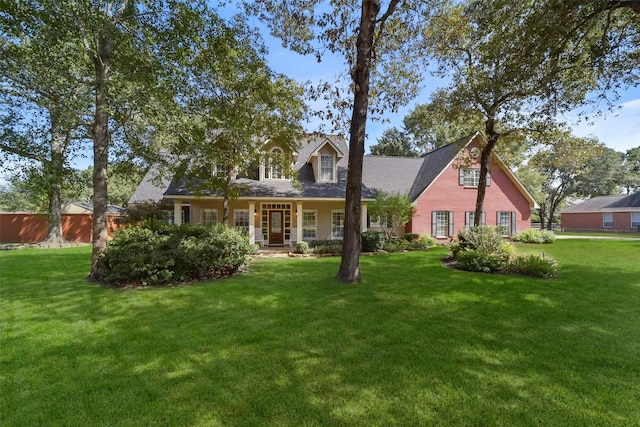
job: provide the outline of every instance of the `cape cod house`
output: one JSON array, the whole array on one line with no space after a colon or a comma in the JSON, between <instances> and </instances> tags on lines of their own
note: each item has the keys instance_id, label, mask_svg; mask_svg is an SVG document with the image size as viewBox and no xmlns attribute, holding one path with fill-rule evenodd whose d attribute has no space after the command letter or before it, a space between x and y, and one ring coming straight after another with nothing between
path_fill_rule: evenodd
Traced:
<instances>
[{"instance_id":1,"label":"cape cod house","mask_svg":"<svg viewBox=\"0 0 640 427\"><path fill-rule=\"evenodd\" d=\"M309 135L304 138L297 153L291 153L274 143L268 143L265 151L292 157L293 169L298 175L298 185L294 185L276 166L261 165L254 178L236 177L233 184L238 186L240 196L230 202L229 225L246 228L252 241L265 245L292 245L299 240L342 239L343 231L348 148L343 138L335 135ZM367 205L374 200L379 192L408 194L415 207L414 217L402 232L430 234L438 239L447 240L455 236L460 229L473 223L479 173L479 149L485 142L481 133L476 134L438 149L421 158L409 158L365 155L363 167L361 231L379 228L379 223L367 215ZM128 203L165 201L173 204L173 220L177 225L183 222L212 224L219 222L222 217L222 197L216 193L192 194L182 180L158 179L159 169L152 166ZM494 153L491 160L482 224L503 226L506 235L530 227L530 211L537 204L517 178Z\"/></svg>"}]
</instances>

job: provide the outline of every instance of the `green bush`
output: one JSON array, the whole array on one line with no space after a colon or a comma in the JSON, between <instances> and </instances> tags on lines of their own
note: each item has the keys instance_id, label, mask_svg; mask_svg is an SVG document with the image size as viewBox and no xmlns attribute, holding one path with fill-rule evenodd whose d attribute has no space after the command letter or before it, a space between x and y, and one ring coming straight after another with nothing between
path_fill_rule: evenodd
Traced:
<instances>
[{"instance_id":1,"label":"green bush","mask_svg":"<svg viewBox=\"0 0 640 427\"><path fill-rule=\"evenodd\" d=\"M381 250L385 244L386 238L384 232L372 231L362 232L362 252L377 252Z\"/></svg>"},{"instance_id":2,"label":"green bush","mask_svg":"<svg viewBox=\"0 0 640 427\"><path fill-rule=\"evenodd\" d=\"M437 240L433 237L428 234L424 234L419 237L418 241L426 247L435 246L438 244Z\"/></svg>"},{"instance_id":3,"label":"green bush","mask_svg":"<svg viewBox=\"0 0 640 427\"><path fill-rule=\"evenodd\" d=\"M245 264L247 256L251 250L248 238L238 230L221 225L211 226L194 225L170 226L154 222L152 226L135 226L119 231L108 244L100 260L97 276L102 283L118 285L155 285L226 276L234 273Z\"/></svg>"},{"instance_id":4,"label":"green bush","mask_svg":"<svg viewBox=\"0 0 640 427\"><path fill-rule=\"evenodd\" d=\"M481 251L473 249L465 249L458 251L455 257L458 268L469 271L478 272L486 272L484 273L494 272L502 270L504 264L502 258L499 254L487 254Z\"/></svg>"},{"instance_id":5,"label":"green bush","mask_svg":"<svg viewBox=\"0 0 640 427\"><path fill-rule=\"evenodd\" d=\"M383 245L383 250L387 252L392 253L402 252L409 249L411 244L407 241L403 239L393 239Z\"/></svg>"},{"instance_id":6,"label":"green bush","mask_svg":"<svg viewBox=\"0 0 640 427\"><path fill-rule=\"evenodd\" d=\"M555 242L555 235L552 231L546 230L534 229L530 229L524 231L520 233L517 233L512 236L512 240L518 242L525 243L548 244Z\"/></svg>"},{"instance_id":7,"label":"green bush","mask_svg":"<svg viewBox=\"0 0 640 427\"><path fill-rule=\"evenodd\" d=\"M557 262L550 258L545 258L543 254L542 256L532 254L530 255L515 257L508 265L508 270L513 273L540 277L553 277L557 276L559 272Z\"/></svg>"},{"instance_id":8,"label":"green bush","mask_svg":"<svg viewBox=\"0 0 640 427\"><path fill-rule=\"evenodd\" d=\"M458 236L459 244L462 249L468 249L477 250L485 254L500 254L504 241L500 227L490 226L475 226L461 230Z\"/></svg>"},{"instance_id":9,"label":"green bush","mask_svg":"<svg viewBox=\"0 0 640 427\"><path fill-rule=\"evenodd\" d=\"M418 240L420 239L420 235L416 233L407 233L404 235L404 239L409 242L413 242Z\"/></svg>"},{"instance_id":10,"label":"green bush","mask_svg":"<svg viewBox=\"0 0 640 427\"><path fill-rule=\"evenodd\" d=\"M313 253L318 254L340 255L342 251L342 240L316 240L308 242L311 249Z\"/></svg>"},{"instance_id":11,"label":"green bush","mask_svg":"<svg viewBox=\"0 0 640 427\"><path fill-rule=\"evenodd\" d=\"M310 252L310 248L308 243L304 241L300 241L296 243L296 253L301 254L307 254Z\"/></svg>"}]
</instances>

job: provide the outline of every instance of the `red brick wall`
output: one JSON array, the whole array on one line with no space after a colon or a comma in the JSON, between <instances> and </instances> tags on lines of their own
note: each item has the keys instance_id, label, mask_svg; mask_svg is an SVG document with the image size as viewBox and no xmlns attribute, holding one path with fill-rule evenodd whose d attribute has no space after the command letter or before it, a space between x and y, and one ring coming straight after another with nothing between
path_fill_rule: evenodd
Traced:
<instances>
[{"instance_id":1,"label":"red brick wall","mask_svg":"<svg viewBox=\"0 0 640 427\"><path fill-rule=\"evenodd\" d=\"M35 243L40 242L46 239L48 228L48 215L40 214L14 213L0 213L0 243ZM62 223L63 235L65 239L71 242L91 243L92 239L92 216L88 214L62 214ZM109 238L113 237L113 233L123 227L123 226L115 221L117 217L108 217Z\"/></svg>"},{"instance_id":2,"label":"red brick wall","mask_svg":"<svg viewBox=\"0 0 640 427\"><path fill-rule=\"evenodd\" d=\"M591 231L614 232L634 232L637 230L631 228L631 212L613 212L613 228L604 228L603 221L603 212L594 212L592 213L561 213L561 223L564 231Z\"/></svg>"},{"instance_id":3,"label":"red brick wall","mask_svg":"<svg viewBox=\"0 0 640 427\"><path fill-rule=\"evenodd\" d=\"M412 220L407 226L409 232L421 234L432 234L432 211L454 211L454 234L458 233L465 225L465 211L475 211L475 204L477 196L477 188L469 188L459 185L459 169L455 167L455 160L432 184L417 200L416 212ZM486 225L496 225L497 212L502 211L517 212L516 233L530 228L531 220L531 210L527 200L503 170L491 161L489 168L491 172L491 185L486 188L484 207ZM470 167L479 167L479 165L473 165Z\"/></svg>"}]
</instances>

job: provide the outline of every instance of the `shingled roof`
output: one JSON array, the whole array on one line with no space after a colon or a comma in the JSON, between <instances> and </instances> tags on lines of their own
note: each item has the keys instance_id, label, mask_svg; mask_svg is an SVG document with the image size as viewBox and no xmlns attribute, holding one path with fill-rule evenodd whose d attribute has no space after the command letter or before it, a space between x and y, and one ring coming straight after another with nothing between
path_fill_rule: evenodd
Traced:
<instances>
[{"instance_id":1,"label":"shingled roof","mask_svg":"<svg viewBox=\"0 0 640 427\"><path fill-rule=\"evenodd\" d=\"M561 213L583 213L606 212L619 211L640 210L640 192L629 195L605 196L598 196L567 208L561 211Z\"/></svg>"},{"instance_id":2,"label":"shingled roof","mask_svg":"<svg viewBox=\"0 0 640 427\"><path fill-rule=\"evenodd\" d=\"M298 151L298 156L294 168L299 174L299 188L295 187L289 180L267 180L261 181L243 178L234 180L234 184L240 189L240 195L247 197L325 198L342 199L346 197L346 181L348 161L348 146L341 136L313 134L305 137ZM440 148L420 158L395 157L367 155L363 158L362 199L373 199L380 192L407 194L413 200L417 199L446 168L456 156L477 134L476 133ZM172 182L161 175L157 165L151 168L128 203L134 203L142 201L159 201L165 196L186 196L191 194L184 181ZM314 152L328 142L344 154L337 162L337 182L333 183L316 182L309 161ZM221 196L212 192L205 192L204 195Z\"/></svg>"}]
</instances>

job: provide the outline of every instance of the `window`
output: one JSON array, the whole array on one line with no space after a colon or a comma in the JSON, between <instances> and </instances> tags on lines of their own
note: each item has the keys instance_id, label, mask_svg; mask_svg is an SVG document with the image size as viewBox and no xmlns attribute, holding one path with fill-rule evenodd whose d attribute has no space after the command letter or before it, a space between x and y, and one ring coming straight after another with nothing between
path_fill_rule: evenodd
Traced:
<instances>
[{"instance_id":1,"label":"window","mask_svg":"<svg viewBox=\"0 0 640 427\"><path fill-rule=\"evenodd\" d=\"M516 232L516 212L497 212L496 225L502 228L504 237L505 236L511 235Z\"/></svg>"},{"instance_id":2,"label":"window","mask_svg":"<svg viewBox=\"0 0 640 427\"><path fill-rule=\"evenodd\" d=\"M603 213L603 228L613 228L614 224L613 219L613 213L611 212L607 212Z\"/></svg>"},{"instance_id":3,"label":"window","mask_svg":"<svg viewBox=\"0 0 640 427\"><path fill-rule=\"evenodd\" d=\"M217 209L202 209L201 212L201 223L207 225L213 225L217 224L218 220L218 214Z\"/></svg>"},{"instance_id":4,"label":"window","mask_svg":"<svg viewBox=\"0 0 640 427\"><path fill-rule=\"evenodd\" d=\"M342 239L344 232L344 221L345 215L344 211L332 211L332 228L331 237L334 239Z\"/></svg>"},{"instance_id":5,"label":"window","mask_svg":"<svg viewBox=\"0 0 640 427\"><path fill-rule=\"evenodd\" d=\"M278 147L272 149L270 154L267 157L265 164L265 179L269 179L278 180L286 178L282 170L283 155L283 151Z\"/></svg>"},{"instance_id":6,"label":"window","mask_svg":"<svg viewBox=\"0 0 640 427\"><path fill-rule=\"evenodd\" d=\"M453 211L432 211L432 236L440 238L449 237L453 236Z\"/></svg>"},{"instance_id":7,"label":"window","mask_svg":"<svg viewBox=\"0 0 640 427\"><path fill-rule=\"evenodd\" d=\"M249 211L244 209L240 210L234 210L234 226L239 229L245 234L249 234Z\"/></svg>"},{"instance_id":8,"label":"window","mask_svg":"<svg viewBox=\"0 0 640 427\"><path fill-rule=\"evenodd\" d=\"M640 212L632 212L631 215L631 227L633 228L637 228L639 225L640 227Z\"/></svg>"},{"instance_id":9,"label":"window","mask_svg":"<svg viewBox=\"0 0 640 427\"><path fill-rule=\"evenodd\" d=\"M370 217L370 228L388 228L392 227L393 222L393 218L390 214L389 216L384 216Z\"/></svg>"},{"instance_id":10,"label":"window","mask_svg":"<svg viewBox=\"0 0 640 427\"><path fill-rule=\"evenodd\" d=\"M227 171L225 166L223 162L219 161L218 162L214 162L213 169L213 175L218 178L226 178L227 174Z\"/></svg>"},{"instance_id":11,"label":"window","mask_svg":"<svg viewBox=\"0 0 640 427\"><path fill-rule=\"evenodd\" d=\"M320 155L320 181L326 182L330 182L334 181L334 157L331 155Z\"/></svg>"},{"instance_id":12,"label":"window","mask_svg":"<svg viewBox=\"0 0 640 427\"><path fill-rule=\"evenodd\" d=\"M465 225L466 227L470 227L474 226L475 215L475 211L469 211L465 212ZM482 212L480 224L485 226L486 222L485 212Z\"/></svg>"},{"instance_id":13,"label":"window","mask_svg":"<svg viewBox=\"0 0 640 427\"><path fill-rule=\"evenodd\" d=\"M315 240L317 237L317 210L303 210L302 227L302 240Z\"/></svg>"},{"instance_id":14,"label":"window","mask_svg":"<svg viewBox=\"0 0 640 427\"><path fill-rule=\"evenodd\" d=\"M479 184L480 172L480 168L476 168L472 169L459 169L459 185L466 187L470 187L477 188ZM487 181L486 185L490 187L491 181L490 170L487 173Z\"/></svg>"}]
</instances>

